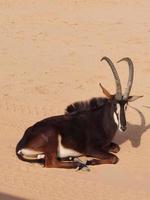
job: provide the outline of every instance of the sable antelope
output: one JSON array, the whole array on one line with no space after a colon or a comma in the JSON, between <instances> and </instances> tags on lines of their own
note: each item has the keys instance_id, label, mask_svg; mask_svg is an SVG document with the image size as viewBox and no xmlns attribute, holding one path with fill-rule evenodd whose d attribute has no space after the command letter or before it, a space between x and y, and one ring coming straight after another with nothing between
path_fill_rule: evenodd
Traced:
<instances>
[{"instance_id":1,"label":"sable antelope","mask_svg":"<svg viewBox=\"0 0 150 200\"><path fill-rule=\"evenodd\" d=\"M44 161L45 167L68 168L82 168L83 164L78 160L73 159L83 155L93 157L93 159L87 161L85 165L114 164L118 162L118 157L110 152L117 153L120 149L118 145L112 142L115 134L118 128L122 131L126 131L126 121L125 112L128 102L133 101L143 96L129 96L132 87L134 71L133 64L130 58L123 58L117 62L126 61L129 66L129 75L126 91L122 95L122 89L120 80L116 69L112 61L107 57L103 57L101 61L105 60L109 65L113 73L116 85L116 94L112 95L100 84L101 89L106 96L106 98L94 98L88 101L81 102L77 102L67 107L64 115L50 117L38 122L26 130L22 138L17 145L16 149L16 153L19 159L30 162L37 162Z\"/></svg>"}]
</instances>

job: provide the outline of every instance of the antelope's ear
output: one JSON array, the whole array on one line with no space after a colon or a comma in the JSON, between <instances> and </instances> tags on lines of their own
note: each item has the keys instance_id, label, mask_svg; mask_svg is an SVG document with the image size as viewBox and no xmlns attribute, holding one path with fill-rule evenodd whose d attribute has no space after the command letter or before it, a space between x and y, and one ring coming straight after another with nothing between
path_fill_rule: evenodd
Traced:
<instances>
[{"instance_id":1,"label":"antelope's ear","mask_svg":"<svg viewBox=\"0 0 150 200\"><path fill-rule=\"evenodd\" d=\"M100 86L102 90L106 97L108 97L110 99L114 96L112 95L103 87L101 83L99 83Z\"/></svg>"},{"instance_id":2,"label":"antelope's ear","mask_svg":"<svg viewBox=\"0 0 150 200\"><path fill-rule=\"evenodd\" d=\"M131 102L143 97L144 96L129 96L128 98L128 102Z\"/></svg>"}]
</instances>

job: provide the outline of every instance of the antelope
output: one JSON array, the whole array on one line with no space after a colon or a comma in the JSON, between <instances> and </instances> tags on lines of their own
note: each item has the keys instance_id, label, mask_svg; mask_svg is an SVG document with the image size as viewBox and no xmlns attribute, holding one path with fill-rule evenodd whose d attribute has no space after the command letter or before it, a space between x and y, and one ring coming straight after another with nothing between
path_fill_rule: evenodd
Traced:
<instances>
[{"instance_id":1,"label":"antelope","mask_svg":"<svg viewBox=\"0 0 150 200\"><path fill-rule=\"evenodd\" d=\"M126 117L125 113L128 103L133 101L143 96L129 96L133 83L134 69L132 60L127 57L120 60L117 62L126 61L129 67L129 74L127 86L123 95L120 79L114 64L108 57L103 57L101 61L105 60L109 65L114 77L116 86L116 93L112 95L100 84L101 89L106 97L101 97L93 98L88 101L75 102L67 107L63 115L49 117L38 122L26 130L22 138L16 146L16 154L21 161L34 162L44 162L44 166L48 168L77 168L81 169L82 167L90 165L109 164L116 164L119 159L114 153L117 153L120 149L119 145L112 142L115 135L118 129L123 132L127 129L126 122ZM89 161L88 159L84 165L78 158L81 156L92 157Z\"/></svg>"}]
</instances>

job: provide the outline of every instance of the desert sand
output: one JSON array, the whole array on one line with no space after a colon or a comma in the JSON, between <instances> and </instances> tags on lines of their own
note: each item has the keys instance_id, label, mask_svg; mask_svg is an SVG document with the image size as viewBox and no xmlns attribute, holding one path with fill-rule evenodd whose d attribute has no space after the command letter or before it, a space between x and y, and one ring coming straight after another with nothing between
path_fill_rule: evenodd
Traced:
<instances>
[{"instance_id":1,"label":"desert sand","mask_svg":"<svg viewBox=\"0 0 150 200\"><path fill-rule=\"evenodd\" d=\"M150 200L150 195L150 86L150 0L123 1L115 0L54 0L29 0L25 1L15 0L0 0L0 84L1 88L0 99L0 200L73 200L77 199L82 200ZM103 95L99 88L99 81L113 94L115 91L115 85L111 70L105 62L99 62L103 56L109 56L115 63L120 59L127 56L132 58L135 68L135 74L132 94L139 95L144 95L144 97L130 104L135 108L129 107L127 113L128 129L124 134L118 131L114 140L120 145L121 151L117 154L120 159L119 164L113 165L102 165L90 167L91 171L89 172L61 169L46 169L37 164L31 164L20 161L15 154L15 146L22 136L26 128L38 121L49 116L63 114L66 106L75 101L83 100ZM120 63L116 65L124 88L128 77L128 67L126 63Z\"/></svg>"}]
</instances>

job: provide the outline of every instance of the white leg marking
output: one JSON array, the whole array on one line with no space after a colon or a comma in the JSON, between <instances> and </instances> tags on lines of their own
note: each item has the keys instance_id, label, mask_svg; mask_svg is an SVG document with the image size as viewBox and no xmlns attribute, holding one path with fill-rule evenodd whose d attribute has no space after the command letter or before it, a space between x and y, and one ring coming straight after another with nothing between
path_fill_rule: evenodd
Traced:
<instances>
[{"instance_id":1,"label":"white leg marking","mask_svg":"<svg viewBox=\"0 0 150 200\"><path fill-rule=\"evenodd\" d=\"M58 143L57 156L61 158L71 156L75 156L73 157L77 156L81 156L81 153L78 152L71 149L66 148L62 145L61 141L61 137L59 134L58 139Z\"/></svg>"},{"instance_id":2,"label":"white leg marking","mask_svg":"<svg viewBox=\"0 0 150 200\"><path fill-rule=\"evenodd\" d=\"M43 154L39 154L41 155L37 155L37 159L44 159L45 157L45 155Z\"/></svg>"},{"instance_id":3,"label":"white leg marking","mask_svg":"<svg viewBox=\"0 0 150 200\"><path fill-rule=\"evenodd\" d=\"M31 149L24 148L20 150L19 149L18 154L20 153L21 154L27 155L25 156L29 156L32 155L30 156L35 155L42 154L42 152L33 150Z\"/></svg>"},{"instance_id":4,"label":"white leg marking","mask_svg":"<svg viewBox=\"0 0 150 200\"><path fill-rule=\"evenodd\" d=\"M44 152L37 151L30 149L24 148L22 149L17 152L18 154L23 156L24 158L29 159L40 159L45 157L46 156L42 153Z\"/></svg>"}]
</instances>

